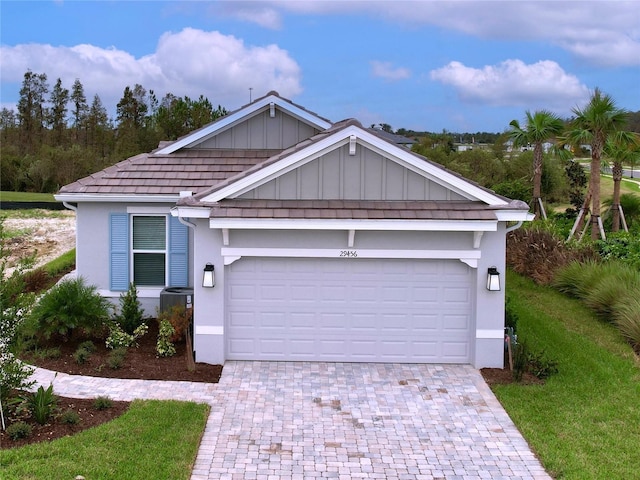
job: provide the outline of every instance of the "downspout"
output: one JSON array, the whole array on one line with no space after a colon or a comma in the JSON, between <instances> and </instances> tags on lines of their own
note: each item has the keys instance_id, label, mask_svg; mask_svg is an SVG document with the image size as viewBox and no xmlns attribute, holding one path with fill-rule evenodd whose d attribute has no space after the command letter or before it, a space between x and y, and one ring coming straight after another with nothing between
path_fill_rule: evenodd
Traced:
<instances>
[{"instance_id":1,"label":"downspout","mask_svg":"<svg viewBox=\"0 0 640 480\"><path fill-rule=\"evenodd\" d=\"M63 202L62 202L65 207L77 213L77 205L75 205L75 206L65 201Z\"/></svg>"},{"instance_id":2,"label":"downspout","mask_svg":"<svg viewBox=\"0 0 640 480\"><path fill-rule=\"evenodd\" d=\"M509 233L519 228L523 225L523 220L519 221L514 225L510 227L508 227L505 231L505 233Z\"/></svg>"}]
</instances>

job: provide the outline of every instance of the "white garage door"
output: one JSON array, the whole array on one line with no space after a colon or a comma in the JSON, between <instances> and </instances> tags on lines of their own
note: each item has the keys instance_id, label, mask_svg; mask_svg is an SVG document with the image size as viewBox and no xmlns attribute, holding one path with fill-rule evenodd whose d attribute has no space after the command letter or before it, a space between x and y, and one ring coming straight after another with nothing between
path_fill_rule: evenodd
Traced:
<instances>
[{"instance_id":1,"label":"white garage door","mask_svg":"<svg viewBox=\"0 0 640 480\"><path fill-rule=\"evenodd\" d=\"M472 275L467 265L455 260L421 260L261 258L242 258L227 267L227 358L231 360L260 360L370 362L469 363L471 355L471 293Z\"/></svg>"}]
</instances>

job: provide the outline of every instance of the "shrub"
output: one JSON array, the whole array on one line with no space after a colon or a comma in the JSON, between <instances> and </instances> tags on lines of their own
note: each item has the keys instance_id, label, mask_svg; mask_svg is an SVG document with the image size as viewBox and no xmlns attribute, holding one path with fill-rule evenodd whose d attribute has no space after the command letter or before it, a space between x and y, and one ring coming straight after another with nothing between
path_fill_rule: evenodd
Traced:
<instances>
[{"instance_id":1,"label":"shrub","mask_svg":"<svg viewBox=\"0 0 640 480\"><path fill-rule=\"evenodd\" d=\"M175 329L167 318L159 318L159 330L156 348L157 356L163 357L167 357L175 355L176 351L175 347L171 340L175 333Z\"/></svg>"},{"instance_id":2,"label":"shrub","mask_svg":"<svg viewBox=\"0 0 640 480\"><path fill-rule=\"evenodd\" d=\"M35 383L29 379L35 369L20 361L15 355L16 345L19 340L19 332L34 302L34 296L25 292L23 273L33 264L33 256L21 259L13 272L10 276L5 275L7 259L3 221L0 217L0 402L6 402L9 396L13 390L23 390L29 388Z\"/></svg>"},{"instance_id":3,"label":"shrub","mask_svg":"<svg viewBox=\"0 0 640 480\"><path fill-rule=\"evenodd\" d=\"M6 431L8 436L13 440L17 440L29 437L32 432L32 426L23 421L19 421L14 423L7 427Z\"/></svg>"},{"instance_id":4,"label":"shrub","mask_svg":"<svg viewBox=\"0 0 640 480\"><path fill-rule=\"evenodd\" d=\"M99 396L94 399L93 405L94 409L99 410L105 410L110 408L114 405L113 404L112 400L108 397L104 396Z\"/></svg>"},{"instance_id":5,"label":"shrub","mask_svg":"<svg viewBox=\"0 0 640 480\"><path fill-rule=\"evenodd\" d=\"M40 330L43 336L48 339L54 334L58 334L64 337L68 337L77 329L82 329L86 334L97 333L102 329L105 322L109 319L111 308L110 302L98 294L96 286L89 286L85 284L81 278L65 280L59 283L46 293L32 311L32 315L39 325Z\"/></svg>"},{"instance_id":6,"label":"shrub","mask_svg":"<svg viewBox=\"0 0 640 480\"><path fill-rule=\"evenodd\" d=\"M624 261L627 264L640 271L640 234L632 232L618 232L608 234L607 239L595 241L595 245L601 257L605 260L612 260L616 259Z\"/></svg>"},{"instance_id":7,"label":"shrub","mask_svg":"<svg viewBox=\"0 0 640 480\"><path fill-rule=\"evenodd\" d=\"M635 294L630 293L623 298L616 306L614 314L614 323L623 335L630 343L636 352L640 353L640 291L636 291Z\"/></svg>"},{"instance_id":8,"label":"shrub","mask_svg":"<svg viewBox=\"0 0 640 480\"><path fill-rule=\"evenodd\" d=\"M46 423L50 419L54 412L57 405L58 400L53 391L53 384L51 384L46 390L44 387L40 386L35 393L29 394L24 398L27 408L36 422L42 425Z\"/></svg>"},{"instance_id":9,"label":"shrub","mask_svg":"<svg viewBox=\"0 0 640 480\"><path fill-rule=\"evenodd\" d=\"M80 347L78 348L77 348L73 355L73 357L76 363L80 365L86 363L86 362L89 358L91 355L91 351L90 353L87 349Z\"/></svg>"},{"instance_id":10,"label":"shrub","mask_svg":"<svg viewBox=\"0 0 640 480\"><path fill-rule=\"evenodd\" d=\"M48 348L41 348L43 349L38 348L33 351L32 354L33 357L41 359L56 359L61 357L61 351L59 347L50 347Z\"/></svg>"},{"instance_id":11,"label":"shrub","mask_svg":"<svg viewBox=\"0 0 640 480\"><path fill-rule=\"evenodd\" d=\"M137 290L134 283L130 283L127 292L120 295L120 313L116 316L116 320L124 331L129 334L133 334L136 329L143 323L143 311L137 296Z\"/></svg>"},{"instance_id":12,"label":"shrub","mask_svg":"<svg viewBox=\"0 0 640 480\"><path fill-rule=\"evenodd\" d=\"M558 361L546 358L544 352L529 352L527 360L527 371L540 379L547 379L552 375L558 373Z\"/></svg>"},{"instance_id":13,"label":"shrub","mask_svg":"<svg viewBox=\"0 0 640 480\"><path fill-rule=\"evenodd\" d=\"M515 332L517 329L517 325L519 318L519 316L516 310L513 306L511 298L508 294L505 301L505 327L510 328Z\"/></svg>"},{"instance_id":14,"label":"shrub","mask_svg":"<svg viewBox=\"0 0 640 480\"><path fill-rule=\"evenodd\" d=\"M67 409L67 410L63 412L60 416L60 421L65 424L71 425L75 425L79 423L80 422L80 418L79 414L75 411L71 409Z\"/></svg>"},{"instance_id":15,"label":"shrub","mask_svg":"<svg viewBox=\"0 0 640 480\"><path fill-rule=\"evenodd\" d=\"M602 272L600 278L594 282L591 288L583 299L585 304L596 312L599 316L608 321L613 321L612 315L616 309L619 301L630 291L634 291L636 295L640 295L640 272L623 264L610 265L610 268L601 268Z\"/></svg>"},{"instance_id":16,"label":"shrub","mask_svg":"<svg viewBox=\"0 0 640 480\"><path fill-rule=\"evenodd\" d=\"M108 365L111 369L116 370L120 368L124 362L126 355L127 349L122 347L113 350L109 355L107 361Z\"/></svg>"},{"instance_id":17,"label":"shrub","mask_svg":"<svg viewBox=\"0 0 640 480\"><path fill-rule=\"evenodd\" d=\"M158 317L158 321L168 320L173 327L174 333L170 339L173 343L184 338L186 331L189 326L192 316L192 308L187 308L183 305L174 305L167 311L161 312Z\"/></svg>"},{"instance_id":18,"label":"shrub","mask_svg":"<svg viewBox=\"0 0 640 480\"><path fill-rule=\"evenodd\" d=\"M94 343L92 341L88 340L83 342L79 344L78 348L84 349L90 353L94 353L96 351L96 347Z\"/></svg>"},{"instance_id":19,"label":"shrub","mask_svg":"<svg viewBox=\"0 0 640 480\"><path fill-rule=\"evenodd\" d=\"M118 323L112 322L109 326L109 334L105 342L107 349L127 348L136 345L136 340L144 335L148 332L148 326L145 322L139 326L134 330L133 334L129 334L123 330Z\"/></svg>"}]
</instances>

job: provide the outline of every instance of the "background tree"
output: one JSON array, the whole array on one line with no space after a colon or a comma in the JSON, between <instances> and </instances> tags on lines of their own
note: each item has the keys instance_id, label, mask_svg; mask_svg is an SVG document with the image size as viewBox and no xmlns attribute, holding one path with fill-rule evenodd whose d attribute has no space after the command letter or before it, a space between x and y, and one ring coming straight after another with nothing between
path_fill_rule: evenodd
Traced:
<instances>
[{"instance_id":1,"label":"background tree","mask_svg":"<svg viewBox=\"0 0 640 480\"><path fill-rule=\"evenodd\" d=\"M78 78L76 78L73 85L70 98L73 105L72 116L72 124L74 131L74 139L76 143L80 143L86 145L86 124L89 108L82 84Z\"/></svg>"},{"instance_id":2,"label":"background tree","mask_svg":"<svg viewBox=\"0 0 640 480\"><path fill-rule=\"evenodd\" d=\"M52 142L53 146L59 146L64 144L67 127L67 117L69 98L69 90L63 87L61 79L59 77L51 92L50 101L51 106L49 110L49 122L52 132Z\"/></svg>"},{"instance_id":3,"label":"background tree","mask_svg":"<svg viewBox=\"0 0 640 480\"><path fill-rule=\"evenodd\" d=\"M46 110L44 104L45 100L45 96L48 92L47 74L35 74L29 70L24 75L22 86L19 93L20 97L17 105L18 113L18 119L21 137L21 146L26 153L34 153L43 142L43 135L46 116Z\"/></svg>"},{"instance_id":4,"label":"background tree","mask_svg":"<svg viewBox=\"0 0 640 480\"><path fill-rule=\"evenodd\" d=\"M591 158L589 188L587 198L591 197L591 238L596 241L601 235L601 228L602 224L600 214L601 207L600 174L602 152L608 138L624 127L627 121L627 112L617 107L612 97L607 94L602 93L600 89L596 88L585 108L575 108L571 110L575 116L571 123L566 136L567 143L576 146L587 144L591 146ZM589 205L585 205L582 210L586 212ZM578 226L580 222L580 216L577 221Z\"/></svg>"},{"instance_id":5,"label":"background tree","mask_svg":"<svg viewBox=\"0 0 640 480\"><path fill-rule=\"evenodd\" d=\"M533 146L533 208L536 216L541 216L546 219L546 213L543 206L541 196L541 192L544 150L543 145L545 142L558 136L562 133L564 126L564 122L557 115L545 110L541 110L533 113L526 111L526 124L522 128L517 120L512 120L510 123L511 129L508 134L514 143L514 146L519 147Z\"/></svg>"},{"instance_id":6,"label":"background tree","mask_svg":"<svg viewBox=\"0 0 640 480\"><path fill-rule=\"evenodd\" d=\"M620 198L621 190L621 182L623 175L623 170L624 164L634 164L640 157L640 135L631 132L619 131L608 137L603 149L603 153L613 162L612 170L612 174L614 185L613 197L611 206L612 216L612 231L616 232L620 230L621 210Z\"/></svg>"}]
</instances>

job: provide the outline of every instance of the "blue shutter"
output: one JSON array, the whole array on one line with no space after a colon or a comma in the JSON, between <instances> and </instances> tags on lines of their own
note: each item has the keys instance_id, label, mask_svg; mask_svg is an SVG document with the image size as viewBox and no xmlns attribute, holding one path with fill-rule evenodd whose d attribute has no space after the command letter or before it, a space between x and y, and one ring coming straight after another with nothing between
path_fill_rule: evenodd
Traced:
<instances>
[{"instance_id":1,"label":"blue shutter","mask_svg":"<svg viewBox=\"0 0 640 480\"><path fill-rule=\"evenodd\" d=\"M115 213L110 215L110 289L113 291L127 291L129 283L129 236L128 232L129 228L129 218L127 213Z\"/></svg>"},{"instance_id":2,"label":"blue shutter","mask_svg":"<svg viewBox=\"0 0 640 480\"><path fill-rule=\"evenodd\" d=\"M188 228L180 222L177 217L169 216L169 286L179 286L186 287L189 285L188 270Z\"/></svg>"}]
</instances>

